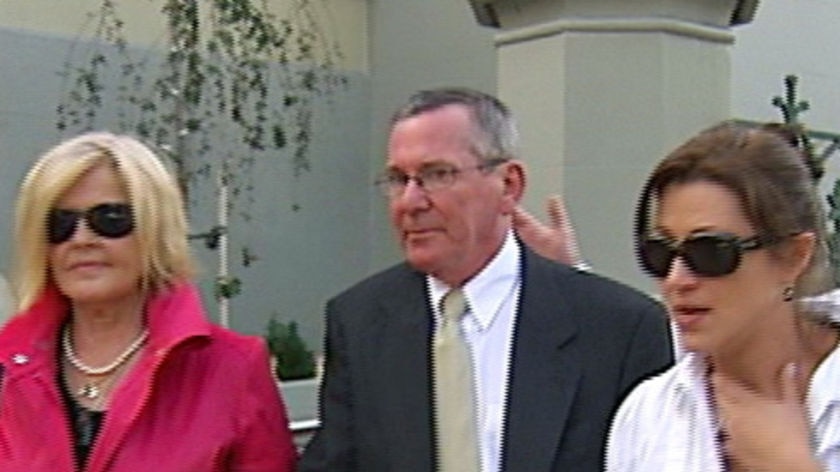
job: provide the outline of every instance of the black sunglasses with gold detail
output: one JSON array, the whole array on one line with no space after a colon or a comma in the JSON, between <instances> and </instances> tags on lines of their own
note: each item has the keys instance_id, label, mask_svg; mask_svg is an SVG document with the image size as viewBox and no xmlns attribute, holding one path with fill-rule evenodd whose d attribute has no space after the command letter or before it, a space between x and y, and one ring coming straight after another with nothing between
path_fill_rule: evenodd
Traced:
<instances>
[{"instance_id":1,"label":"black sunglasses with gold detail","mask_svg":"<svg viewBox=\"0 0 840 472\"><path fill-rule=\"evenodd\" d=\"M658 278L665 278L668 274L675 258L679 256L692 272L700 276L715 277L727 275L736 271L740 264L743 252L762 248L774 242L758 236L742 238L730 233L722 232L697 232L678 242L673 238L662 236L648 236L639 240L638 254L643 269L652 276Z\"/></svg>"},{"instance_id":2,"label":"black sunglasses with gold detail","mask_svg":"<svg viewBox=\"0 0 840 472\"><path fill-rule=\"evenodd\" d=\"M84 219L86 224L91 231L102 237L113 239L124 237L131 233L134 228L134 220L130 205L123 203L103 203L84 210L53 209L49 212L47 229L48 239L51 244L59 244L70 240L76 231L80 219Z\"/></svg>"}]
</instances>

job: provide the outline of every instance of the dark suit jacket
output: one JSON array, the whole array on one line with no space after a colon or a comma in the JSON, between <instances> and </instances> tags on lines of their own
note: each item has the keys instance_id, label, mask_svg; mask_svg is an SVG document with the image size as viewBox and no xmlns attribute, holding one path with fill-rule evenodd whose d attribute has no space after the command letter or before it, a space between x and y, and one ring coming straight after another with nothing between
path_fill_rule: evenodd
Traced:
<instances>
[{"instance_id":1,"label":"dark suit jacket","mask_svg":"<svg viewBox=\"0 0 840 472\"><path fill-rule=\"evenodd\" d=\"M511 367L502 452L503 472L600 471L610 416L631 386L673 362L667 324L661 306L642 294L597 275L587 274L542 258L523 247L523 277ZM433 416L431 411L430 344L433 327L432 311L428 304L424 276L401 263L358 284L327 303L326 368L321 394L321 427L305 451L298 468L303 472L430 472L434 470Z\"/></svg>"}]
</instances>

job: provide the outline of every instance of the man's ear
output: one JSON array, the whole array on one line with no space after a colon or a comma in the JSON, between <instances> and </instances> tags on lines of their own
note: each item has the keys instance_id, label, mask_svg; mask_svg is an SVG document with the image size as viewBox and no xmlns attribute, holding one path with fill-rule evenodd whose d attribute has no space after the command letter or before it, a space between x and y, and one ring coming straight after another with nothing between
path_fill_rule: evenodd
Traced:
<instances>
[{"instance_id":1,"label":"man's ear","mask_svg":"<svg viewBox=\"0 0 840 472\"><path fill-rule=\"evenodd\" d=\"M524 194L526 182L526 174L524 166L522 162L515 160L510 160L500 165L499 171L501 174L503 187L502 214L512 214L514 210L519 204Z\"/></svg>"}]
</instances>

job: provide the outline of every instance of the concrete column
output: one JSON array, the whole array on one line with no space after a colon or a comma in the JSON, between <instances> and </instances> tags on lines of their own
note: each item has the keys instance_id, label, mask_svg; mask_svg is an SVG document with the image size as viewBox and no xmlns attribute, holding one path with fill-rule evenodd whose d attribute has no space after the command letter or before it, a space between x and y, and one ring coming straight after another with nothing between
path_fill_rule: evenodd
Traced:
<instances>
[{"instance_id":1,"label":"concrete column","mask_svg":"<svg viewBox=\"0 0 840 472\"><path fill-rule=\"evenodd\" d=\"M669 150L695 132L730 116L730 66L729 47L734 41L731 25L749 21L758 3L741 0L488 0L472 2L478 21L501 28L496 36L498 59L498 92L519 117L522 139L522 155L529 168L529 184L525 205L542 216L546 195L560 192L566 199L581 241L582 251L598 272L647 290L654 288L638 269L633 255L631 227L636 198L648 172Z\"/></svg>"}]
</instances>

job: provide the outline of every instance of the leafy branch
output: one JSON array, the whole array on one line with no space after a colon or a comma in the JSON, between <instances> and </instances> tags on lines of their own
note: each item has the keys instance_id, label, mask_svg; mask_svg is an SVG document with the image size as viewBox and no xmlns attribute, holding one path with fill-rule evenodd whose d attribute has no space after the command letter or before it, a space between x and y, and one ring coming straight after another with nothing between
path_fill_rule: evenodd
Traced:
<instances>
[{"instance_id":1,"label":"leafy branch","mask_svg":"<svg viewBox=\"0 0 840 472\"><path fill-rule=\"evenodd\" d=\"M346 78L336 69L342 58L339 48L328 38L312 9L311 0L291 0L290 14L281 18L269 11L266 0L165 0L160 10L166 29L156 48L141 50L131 48L115 0L100 0L98 8L89 14L86 27L93 25L91 42L75 41L62 68L63 94L57 109L56 127L63 133L75 134L98 127L117 127L116 131L137 135L173 163L175 175L188 202L195 203L191 190L200 179L215 178L220 218L212 229L190 237L203 240L209 249L219 249L219 268L215 293L222 304L240 292L239 278L227 274L227 214L234 206L245 221L252 219L246 208L253 202L254 166L259 161L273 162L285 157L295 178L312 168L309 156L313 135L315 105L346 85ZM243 266L248 266L259 258L245 245L240 252ZM297 212L299 205L293 202L290 207Z\"/></svg>"}]
</instances>

